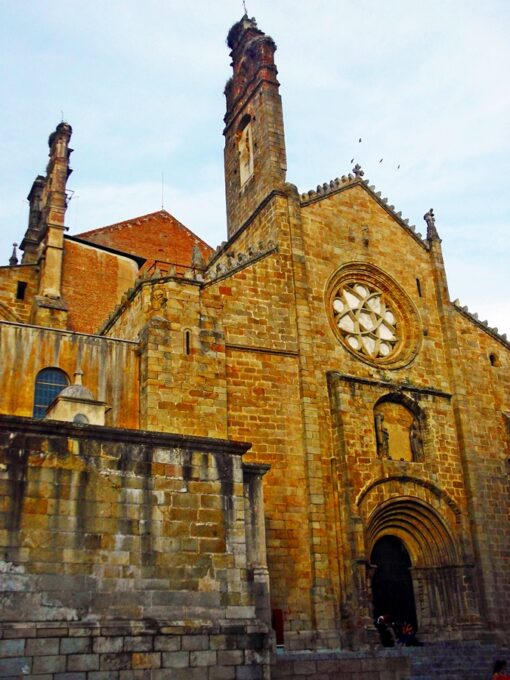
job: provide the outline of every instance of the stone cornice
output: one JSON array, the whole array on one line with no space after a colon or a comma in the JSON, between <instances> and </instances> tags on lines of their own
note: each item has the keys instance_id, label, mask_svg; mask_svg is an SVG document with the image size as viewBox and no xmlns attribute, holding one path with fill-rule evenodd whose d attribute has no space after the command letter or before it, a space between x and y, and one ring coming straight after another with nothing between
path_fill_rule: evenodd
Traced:
<instances>
[{"instance_id":1,"label":"stone cornice","mask_svg":"<svg viewBox=\"0 0 510 680\"><path fill-rule=\"evenodd\" d=\"M156 431L139 430L70 423L60 421L42 420L37 420L27 417L0 415L0 432L9 432L16 431L24 435L37 435L55 437L66 437L74 439L98 440L159 447L192 449L198 451L229 454L243 456L251 447L251 443L238 441L160 432Z\"/></svg>"},{"instance_id":2,"label":"stone cornice","mask_svg":"<svg viewBox=\"0 0 510 680\"><path fill-rule=\"evenodd\" d=\"M60 334L75 336L95 338L99 338L110 341L123 343L137 346L139 342L126 339L87 333L52 327L29 324L19 322L0 320L0 326L14 326L22 328L27 328L38 331L48 331Z\"/></svg>"},{"instance_id":3,"label":"stone cornice","mask_svg":"<svg viewBox=\"0 0 510 680\"><path fill-rule=\"evenodd\" d=\"M345 382L366 385L373 387L388 389L394 392L408 392L420 394L425 394L450 400L452 398L452 394L443 391L436 388L430 387L420 386L406 382L395 383L385 379L377 379L365 377L360 377L342 373L335 371L329 371L327 375L333 378L335 377Z\"/></svg>"},{"instance_id":4,"label":"stone cornice","mask_svg":"<svg viewBox=\"0 0 510 680\"><path fill-rule=\"evenodd\" d=\"M506 333L500 335L496 327L493 328L488 325L488 320L480 321L477 313L470 312L467 306L462 306L459 300L457 298L452 304L457 311L489 335L503 345L506 349L510 349L510 342L507 338Z\"/></svg>"}]
</instances>

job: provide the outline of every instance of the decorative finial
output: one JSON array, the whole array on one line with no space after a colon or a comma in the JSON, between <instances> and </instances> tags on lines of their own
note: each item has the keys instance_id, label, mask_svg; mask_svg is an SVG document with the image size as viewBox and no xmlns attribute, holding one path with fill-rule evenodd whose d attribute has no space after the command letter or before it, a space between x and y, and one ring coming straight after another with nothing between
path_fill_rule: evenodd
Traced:
<instances>
[{"instance_id":1,"label":"decorative finial","mask_svg":"<svg viewBox=\"0 0 510 680\"><path fill-rule=\"evenodd\" d=\"M192 268L201 270L205 269L206 264L204 258L200 249L198 245L194 243L192 251Z\"/></svg>"},{"instance_id":2,"label":"decorative finial","mask_svg":"<svg viewBox=\"0 0 510 680\"><path fill-rule=\"evenodd\" d=\"M435 216L432 208L424 215L424 219L427 225L427 240L438 240L440 241L438 233L435 224Z\"/></svg>"},{"instance_id":3,"label":"decorative finial","mask_svg":"<svg viewBox=\"0 0 510 680\"><path fill-rule=\"evenodd\" d=\"M357 177L360 178L364 176L364 172L358 162L352 169L353 174Z\"/></svg>"},{"instance_id":4,"label":"decorative finial","mask_svg":"<svg viewBox=\"0 0 510 680\"><path fill-rule=\"evenodd\" d=\"M81 368L81 361L79 355L77 358L76 365L74 373L74 384L77 385L82 385L82 377L84 373L82 369Z\"/></svg>"},{"instance_id":5,"label":"decorative finial","mask_svg":"<svg viewBox=\"0 0 510 680\"><path fill-rule=\"evenodd\" d=\"M14 266L18 264L18 260L17 253L16 249L18 244L17 243L13 243L13 249L12 254L9 260L9 264L10 266Z\"/></svg>"},{"instance_id":6,"label":"decorative finial","mask_svg":"<svg viewBox=\"0 0 510 680\"><path fill-rule=\"evenodd\" d=\"M242 0L242 2L244 10L244 15L247 16L248 16L248 14L245 0Z\"/></svg>"}]
</instances>

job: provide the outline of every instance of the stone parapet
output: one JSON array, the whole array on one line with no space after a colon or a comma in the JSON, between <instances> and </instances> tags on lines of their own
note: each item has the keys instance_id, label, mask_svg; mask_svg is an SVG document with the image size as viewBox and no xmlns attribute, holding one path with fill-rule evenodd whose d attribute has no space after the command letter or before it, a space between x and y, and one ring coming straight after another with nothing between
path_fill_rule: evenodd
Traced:
<instances>
[{"instance_id":1,"label":"stone parapet","mask_svg":"<svg viewBox=\"0 0 510 680\"><path fill-rule=\"evenodd\" d=\"M243 469L242 456L250 445L233 441L1 416L0 421L0 485L1 529L0 596L3 602L0 625L0 678L37 675L50 679L118 677L125 671L151 671L151 678L168 677L171 668L176 679L188 668L186 678L263 678L269 659L267 589L259 593L252 582L266 566L259 544L264 541L259 477L265 470ZM246 531L245 512L255 512L251 525L261 529Z\"/></svg>"}]
</instances>

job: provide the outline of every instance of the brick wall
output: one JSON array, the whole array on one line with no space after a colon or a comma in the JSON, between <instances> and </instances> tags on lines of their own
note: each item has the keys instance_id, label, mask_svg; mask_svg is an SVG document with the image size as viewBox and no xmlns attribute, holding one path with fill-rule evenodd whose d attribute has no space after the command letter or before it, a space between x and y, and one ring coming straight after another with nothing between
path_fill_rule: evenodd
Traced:
<instances>
[{"instance_id":1,"label":"brick wall","mask_svg":"<svg viewBox=\"0 0 510 680\"><path fill-rule=\"evenodd\" d=\"M67 329L88 333L96 333L109 314L120 301L124 292L133 285L138 274L138 265L133 260L73 241L65 239L62 287L62 295L69 309Z\"/></svg>"},{"instance_id":2,"label":"brick wall","mask_svg":"<svg viewBox=\"0 0 510 680\"><path fill-rule=\"evenodd\" d=\"M207 262L213 250L165 210L161 211L113 225L80 234L80 237L92 242L146 258L148 267L151 262L157 260L190 266L193 246L197 244Z\"/></svg>"}]
</instances>

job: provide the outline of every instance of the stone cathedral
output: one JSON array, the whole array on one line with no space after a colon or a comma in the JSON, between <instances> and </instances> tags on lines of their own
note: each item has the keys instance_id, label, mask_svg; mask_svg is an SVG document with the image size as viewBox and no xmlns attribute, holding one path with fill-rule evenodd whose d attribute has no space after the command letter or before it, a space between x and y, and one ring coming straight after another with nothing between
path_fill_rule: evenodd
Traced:
<instances>
[{"instance_id":1,"label":"stone cathedral","mask_svg":"<svg viewBox=\"0 0 510 680\"><path fill-rule=\"evenodd\" d=\"M49 163L30 188L28 227L8 266L0 266L0 573L0 677L68 678L263 678L278 677L277 652L371 649L380 644L373 620L382 615L411 623L426 644L441 640L507 643L510 624L510 345L506 338L450 299L434 211L426 212L424 238L364 179L361 167L303 194L286 179L286 148L273 40L245 15L227 34L234 73L227 83L224 156L228 239L214 250L164 210L71 236L66 230L66 183L70 174L71 126L63 121L49 137Z\"/></svg>"}]
</instances>

